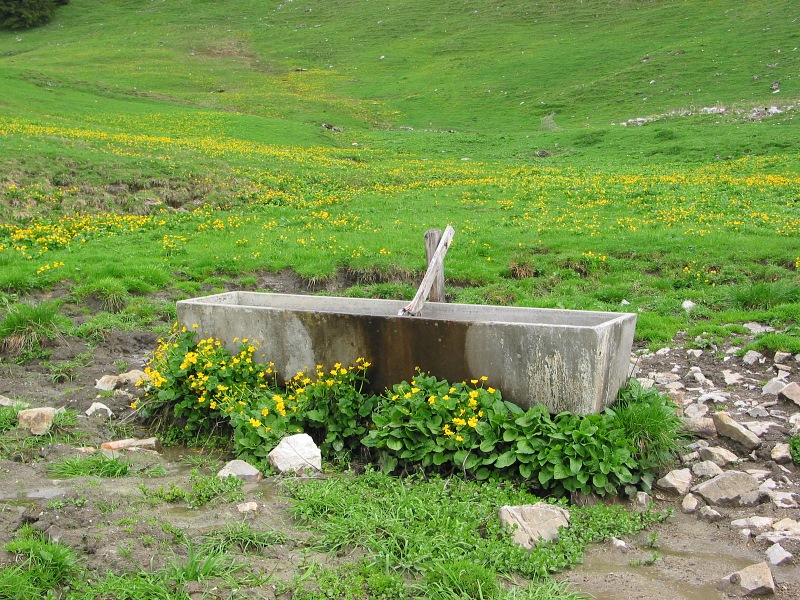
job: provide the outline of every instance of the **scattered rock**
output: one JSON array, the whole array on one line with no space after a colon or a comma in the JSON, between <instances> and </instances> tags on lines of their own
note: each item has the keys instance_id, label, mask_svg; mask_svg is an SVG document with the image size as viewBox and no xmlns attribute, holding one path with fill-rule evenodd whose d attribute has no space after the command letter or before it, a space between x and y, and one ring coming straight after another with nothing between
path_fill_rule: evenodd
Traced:
<instances>
[{"instance_id":1,"label":"scattered rock","mask_svg":"<svg viewBox=\"0 0 800 600\"><path fill-rule=\"evenodd\" d=\"M741 374L732 372L731 370L723 370L723 375L724 381L726 385L736 385L742 382L744 378Z\"/></svg>"},{"instance_id":2,"label":"scattered rock","mask_svg":"<svg viewBox=\"0 0 800 600\"><path fill-rule=\"evenodd\" d=\"M765 531L771 531L774 519L770 517L753 516L748 518L738 519L731 522L732 526L740 528L746 528L759 533Z\"/></svg>"},{"instance_id":3,"label":"scattered rock","mask_svg":"<svg viewBox=\"0 0 800 600\"><path fill-rule=\"evenodd\" d=\"M119 385L129 385L136 386L140 381L146 377L146 375L143 371L134 369L129 371L126 373L120 374L117 378Z\"/></svg>"},{"instance_id":4,"label":"scattered rock","mask_svg":"<svg viewBox=\"0 0 800 600\"><path fill-rule=\"evenodd\" d=\"M769 498L774 505L779 508L797 508L798 506L797 502L795 499L796 494L791 492L773 491L769 493Z\"/></svg>"},{"instance_id":5,"label":"scattered rock","mask_svg":"<svg viewBox=\"0 0 800 600\"><path fill-rule=\"evenodd\" d=\"M742 425L737 422L726 412L713 413L712 417L716 430L719 435L733 440L742 445L749 450L753 450L761 445L761 441L759 437Z\"/></svg>"},{"instance_id":6,"label":"scattered rock","mask_svg":"<svg viewBox=\"0 0 800 600\"><path fill-rule=\"evenodd\" d=\"M742 325L752 333L756 335L763 333L774 332L775 328L773 327L754 322L749 322Z\"/></svg>"},{"instance_id":7,"label":"scattered rock","mask_svg":"<svg viewBox=\"0 0 800 600\"><path fill-rule=\"evenodd\" d=\"M308 434L302 433L286 437L268 454L269 463L281 473L288 472L301 473L307 470L312 470L318 472L322 472L321 452Z\"/></svg>"},{"instance_id":8,"label":"scattered rock","mask_svg":"<svg viewBox=\"0 0 800 600\"><path fill-rule=\"evenodd\" d=\"M238 512L241 513L256 512L258 509L258 504L253 501L249 501L251 502L246 502L238 504L237 507Z\"/></svg>"},{"instance_id":9,"label":"scattered rock","mask_svg":"<svg viewBox=\"0 0 800 600\"><path fill-rule=\"evenodd\" d=\"M749 566L726 577L721 583L723 589L746 596L761 596L774 594L775 590L775 585L769 565L765 562Z\"/></svg>"},{"instance_id":10,"label":"scattered rock","mask_svg":"<svg viewBox=\"0 0 800 600\"><path fill-rule=\"evenodd\" d=\"M709 479L717 476L723 473L723 470L713 461L708 460L695 463L691 468L691 470L694 475L700 479Z\"/></svg>"},{"instance_id":11,"label":"scattered rock","mask_svg":"<svg viewBox=\"0 0 800 600\"><path fill-rule=\"evenodd\" d=\"M134 448L161 451L161 446L160 441L155 437L140 439L130 438L101 443L101 450L108 450L115 451Z\"/></svg>"},{"instance_id":12,"label":"scattered rock","mask_svg":"<svg viewBox=\"0 0 800 600\"><path fill-rule=\"evenodd\" d=\"M775 377L762 387L762 395L779 395L787 385L786 381L780 377Z\"/></svg>"},{"instance_id":13,"label":"scattered rock","mask_svg":"<svg viewBox=\"0 0 800 600\"><path fill-rule=\"evenodd\" d=\"M769 563L776 566L784 564L788 562L793 558L793 554L787 551L778 543L775 543L765 552Z\"/></svg>"},{"instance_id":14,"label":"scattered rock","mask_svg":"<svg viewBox=\"0 0 800 600\"><path fill-rule=\"evenodd\" d=\"M542 502L532 505L510 506L506 505L499 508L499 517L502 523L509 527L515 527L513 535L514 541L527 549L533 549L539 540L551 541L557 538L559 528L569 528L570 513L566 509Z\"/></svg>"},{"instance_id":15,"label":"scattered rock","mask_svg":"<svg viewBox=\"0 0 800 600\"><path fill-rule=\"evenodd\" d=\"M697 510L700 505L700 500L694 494L690 493L683 498L681 506L682 511L686 514L691 514L697 511Z\"/></svg>"},{"instance_id":16,"label":"scattered rock","mask_svg":"<svg viewBox=\"0 0 800 600\"><path fill-rule=\"evenodd\" d=\"M42 408L34 408L22 410L17 413L17 417L19 425L24 428L29 430L32 435L42 435L48 432L52 425L56 412L54 408L50 407L44 407Z\"/></svg>"},{"instance_id":17,"label":"scattered rock","mask_svg":"<svg viewBox=\"0 0 800 600\"><path fill-rule=\"evenodd\" d=\"M608 541L612 547L614 549L621 552L626 553L630 550L629 546L624 541L619 539L615 537L610 537Z\"/></svg>"},{"instance_id":18,"label":"scattered rock","mask_svg":"<svg viewBox=\"0 0 800 600\"><path fill-rule=\"evenodd\" d=\"M686 300L682 303L681 307L688 313L689 313L693 310L692 309L696 307L696 303L690 300Z\"/></svg>"},{"instance_id":19,"label":"scattered rock","mask_svg":"<svg viewBox=\"0 0 800 600\"><path fill-rule=\"evenodd\" d=\"M787 400L792 402L798 406L800 406L800 384L795 382L791 382L782 389L778 394L778 398L783 400Z\"/></svg>"},{"instance_id":20,"label":"scattered rock","mask_svg":"<svg viewBox=\"0 0 800 600\"><path fill-rule=\"evenodd\" d=\"M247 482L260 481L263 477L262 473L256 468L245 461L236 459L228 462L217 474L220 478L232 477L237 477Z\"/></svg>"},{"instance_id":21,"label":"scattered rock","mask_svg":"<svg viewBox=\"0 0 800 600\"><path fill-rule=\"evenodd\" d=\"M787 464L792 462L792 457L789 443L778 443L771 449L770 456L772 460L779 464Z\"/></svg>"},{"instance_id":22,"label":"scattered rock","mask_svg":"<svg viewBox=\"0 0 800 600\"><path fill-rule=\"evenodd\" d=\"M792 355L788 352L783 352L779 351L775 353L773 358L773 362L779 364L784 363L790 359Z\"/></svg>"},{"instance_id":23,"label":"scattered rock","mask_svg":"<svg viewBox=\"0 0 800 600\"><path fill-rule=\"evenodd\" d=\"M745 494L758 490L759 484L757 479L741 471L728 471L696 486L693 491L703 497L705 501L712 505L737 505Z\"/></svg>"},{"instance_id":24,"label":"scattered rock","mask_svg":"<svg viewBox=\"0 0 800 600\"><path fill-rule=\"evenodd\" d=\"M695 403L689 405L684 409L684 413L686 417L691 419L695 419L703 417L708 413L709 409L705 404L693 404Z\"/></svg>"},{"instance_id":25,"label":"scattered rock","mask_svg":"<svg viewBox=\"0 0 800 600\"><path fill-rule=\"evenodd\" d=\"M113 391L117 386L119 382L118 376L112 375L103 375L100 379L96 380L95 388L102 391Z\"/></svg>"},{"instance_id":26,"label":"scattered rock","mask_svg":"<svg viewBox=\"0 0 800 600\"><path fill-rule=\"evenodd\" d=\"M758 352L751 350L746 352L742 359L744 364L752 366L757 362L760 362L764 360L764 356Z\"/></svg>"},{"instance_id":27,"label":"scattered rock","mask_svg":"<svg viewBox=\"0 0 800 600\"><path fill-rule=\"evenodd\" d=\"M736 454L724 448L715 446L711 447L699 448L698 453L700 458L705 461L709 461L713 462L719 466L724 467L733 464L738 463L740 459Z\"/></svg>"},{"instance_id":28,"label":"scattered rock","mask_svg":"<svg viewBox=\"0 0 800 600\"><path fill-rule=\"evenodd\" d=\"M665 491L676 493L682 495L687 493L691 487L692 477L692 473L689 468L672 470L656 482L657 487Z\"/></svg>"},{"instance_id":29,"label":"scattered rock","mask_svg":"<svg viewBox=\"0 0 800 600\"><path fill-rule=\"evenodd\" d=\"M704 506L699 509L698 515L701 519L710 522L715 522L720 521L724 518L723 515L716 510L708 506Z\"/></svg>"},{"instance_id":30,"label":"scattered rock","mask_svg":"<svg viewBox=\"0 0 800 600\"><path fill-rule=\"evenodd\" d=\"M710 438L716 437L717 431L715 426L711 418L704 417L694 418L687 418L683 417L682 422L684 431L690 434L701 437Z\"/></svg>"},{"instance_id":31,"label":"scattered rock","mask_svg":"<svg viewBox=\"0 0 800 600\"><path fill-rule=\"evenodd\" d=\"M104 411L107 417L112 418L114 415L111 409L106 405L102 403L98 402L94 402L85 412L86 416L91 416L100 411Z\"/></svg>"}]
</instances>

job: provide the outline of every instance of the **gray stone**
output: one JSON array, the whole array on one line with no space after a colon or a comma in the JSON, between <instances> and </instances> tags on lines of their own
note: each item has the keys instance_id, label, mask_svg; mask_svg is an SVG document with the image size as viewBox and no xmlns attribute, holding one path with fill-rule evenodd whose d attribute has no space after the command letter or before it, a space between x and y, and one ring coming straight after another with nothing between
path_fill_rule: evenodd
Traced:
<instances>
[{"instance_id":1,"label":"gray stone","mask_svg":"<svg viewBox=\"0 0 800 600\"><path fill-rule=\"evenodd\" d=\"M779 364L784 363L790 359L792 355L790 353L778 351L775 354L773 358L773 362Z\"/></svg>"},{"instance_id":2,"label":"gray stone","mask_svg":"<svg viewBox=\"0 0 800 600\"><path fill-rule=\"evenodd\" d=\"M779 508L797 508L798 505L795 499L796 493L788 492L773 491L769 493L769 497L773 504Z\"/></svg>"},{"instance_id":3,"label":"gray stone","mask_svg":"<svg viewBox=\"0 0 800 600\"><path fill-rule=\"evenodd\" d=\"M694 419L704 417L708 413L709 409L705 404L689 404L684 410L685 416L691 419Z\"/></svg>"},{"instance_id":4,"label":"gray stone","mask_svg":"<svg viewBox=\"0 0 800 600\"><path fill-rule=\"evenodd\" d=\"M0 406L4 406L8 407L15 406L15 402L11 399L5 396L1 395L0 396Z\"/></svg>"},{"instance_id":5,"label":"gray stone","mask_svg":"<svg viewBox=\"0 0 800 600\"><path fill-rule=\"evenodd\" d=\"M94 402L85 412L86 416L91 416L100 411L105 412L105 415L110 418L114 416L113 412L111 410L108 406L103 403L99 402Z\"/></svg>"},{"instance_id":6,"label":"gray stone","mask_svg":"<svg viewBox=\"0 0 800 600\"><path fill-rule=\"evenodd\" d=\"M763 407L759 405L750 408L747 412L748 416L756 418L762 418L769 417L770 413Z\"/></svg>"},{"instance_id":7,"label":"gray stone","mask_svg":"<svg viewBox=\"0 0 800 600\"><path fill-rule=\"evenodd\" d=\"M768 500L769 496L768 493L760 489L757 489L743 494L739 500L738 505L742 507L754 507L759 505Z\"/></svg>"},{"instance_id":8,"label":"gray stone","mask_svg":"<svg viewBox=\"0 0 800 600\"><path fill-rule=\"evenodd\" d=\"M770 453L772 460L779 464L787 464L792 462L792 457L789 443L777 443L772 449Z\"/></svg>"},{"instance_id":9,"label":"gray stone","mask_svg":"<svg viewBox=\"0 0 800 600\"><path fill-rule=\"evenodd\" d=\"M778 543L775 543L765 552L769 563L776 566L784 564L788 562L793 558L793 554L787 551Z\"/></svg>"},{"instance_id":10,"label":"gray stone","mask_svg":"<svg viewBox=\"0 0 800 600\"><path fill-rule=\"evenodd\" d=\"M746 518L738 519L731 522L732 526L740 528L746 528L759 533L765 531L771 530L774 522L774 519L770 517L754 516Z\"/></svg>"},{"instance_id":11,"label":"gray stone","mask_svg":"<svg viewBox=\"0 0 800 600\"><path fill-rule=\"evenodd\" d=\"M779 395L782 391L787 385L787 384L782 378L776 377L770 380L767 384L762 387L762 395Z\"/></svg>"},{"instance_id":12,"label":"gray stone","mask_svg":"<svg viewBox=\"0 0 800 600\"><path fill-rule=\"evenodd\" d=\"M693 310L692 309L696 307L696 303L690 300L686 300L682 302L681 307L688 313L689 313Z\"/></svg>"},{"instance_id":13,"label":"gray stone","mask_svg":"<svg viewBox=\"0 0 800 600\"><path fill-rule=\"evenodd\" d=\"M751 366L760 361L764 359L763 355L755 351L751 350L747 351L743 357L743 362L747 365Z\"/></svg>"},{"instance_id":14,"label":"gray stone","mask_svg":"<svg viewBox=\"0 0 800 600\"><path fill-rule=\"evenodd\" d=\"M723 515L714 509L708 506L704 506L699 509L698 514L701 519L710 522L716 522L721 520L724 518Z\"/></svg>"},{"instance_id":15,"label":"gray stone","mask_svg":"<svg viewBox=\"0 0 800 600\"><path fill-rule=\"evenodd\" d=\"M322 472L321 453L308 434L300 433L283 438L279 444L268 454L268 461L280 472L288 472L301 473L307 470Z\"/></svg>"},{"instance_id":16,"label":"gray stone","mask_svg":"<svg viewBox=\"0 0 800 600\"><path fill-rule=\"evenodd\" d=\"M758 334L771 332L775 331L775 328L770 326L765 325L755 322L749 322L742 325L747 329L754 334Z\"/></svg>"},{"instance_id":17,"label":"gray stone","mask_svg":"<svg viewBox=\"0 0 800 600\"><path fill-rule=\"evenodd\" d=\"M707 479L718 476L724 472L717 464L709 460L707 461L702 461L694 464L691 469L693 474L700 479Z\"/></svg>"},{"instance_id":18,"label":"gray stone","mask_svg":"<svg viewBox=\"0 0 800 600\"><path fill-rule=\"evenodd\" d=\"M688 468L672 470L654 484L662 490L683 495L687 493L691 487L692 477L692 473Z\"/></svg>"},{"instance_id":19,"label":"gray stone","mask_svg":"<svg viewBox=\"0 0 800 600\"><path fill-rule=\"evenodd\" d=\"M739 457L732 452L724 448L718 447L708 447L704 448L699 448L698 453L701 459L705 461L710 461L722 467L739 462Z\"/></svg>"},{"instance_id":20,"label":"gray stone","mask_svg":"<svg viewBox=\"0 0 800 600\"><path fill-rule=\"evenodd\" d=\"M741 374L733 372L730 370L723 370L723 375L724 381L726 385L735 385L739 384L743 380L743 376Z\"/></svg>"},{"instance_id":21,"label":"gray stone","mask_svg":"<svg viewBox=\"0 0 800 600\"><path fill-rule=\"evenodd\" d=\"M690 514L695 513L700 505L700 500L694 494L690 493L683 498L681 505L681 509L683 513Z\"/></svg>"},{"instance_id":22,"label":"gray stone","mask_svg":"<svg viewBox=\"0 0 800 600\"><path fill-rule=\"evenodd\" d=\"M651 504L652 500L651 496L647 493L642 491L637 491L635 498L635 503L640 507L646 508Z\"/></svg>"},{"instance_id":23,"label":"gray stone","mask_svg":"<svg viewBox=\"0 0 800 600\"><path fill-rule=\"evenodd\" d=\"M221 478L232 477L236 477L245 481L251 482L261 480L263 477L262 473L256 468L245 461L236 459L228 462L216 475Z\"/></svg>"},{"instance_id":24,"label":"gray stone","mask_svg":"<svg viewBox=\"0 0 800 600\"><path fill-rule=\"evenodd\" d=\"M772 524L773 530L777 531L786 532L792 535L800 536L800 522L794 519L788 518L784 518Z\"/></svg>"},{"instance_id":25,"label":"gray stone","mask_svg":"<svg viewBox=\"0 0 800 600\"><path fill-rule=\"evenodd\" d=\"M35 408L22 410L17 413L17 417L19 425L24 428L29 430L32 435L42 435L48 432L52 425L55 415L55 409L51 407L45 407L43 408Z\"/></svg>"},{"instance_id":26,"label":"gray stone","mask_svg":"<svg viewBox=\"0 0 800 600\"><path fill-rule=\"evenodd\" d=\"M742 425L736 422L728 413L723 412L713 413L711 418L719 435L733 440L742 445L749 450L753 450L761 445L761 441L759 437Z\"/></svg>"},{"instance_id":27,"label":"gray stone","mask_svg":"<svg viewBox=\"0 0 800 600\"><path fill-rule=\"evenodd\" d=\"M798 406L800 406L800 385L796 382L791 382L782 389L778 394L779 399L787 400L792 402Z\"/></svg>"},{"instance_id":28,"label":"gray stone","mask_svg":"<svg viewBox=\"0 0 800 600\"><path fill-rule=\"evenodd\" d=\"M532 549L540 540L551 541L557 538L559 528L569 528L570 513L566 509L542 502L532 505L510 506L506 505L499 508L499 518L505 526L514 528L513 535L514 541L527 549Z\"/></svg>"},{"instance_id":29,"label":"gray stone","mask_svg":"<svg viewBox=\"0 0 800 600\"><path fill-rule=\"evenodd\" d=\"M775 593L775 585L769 565L765 562L755 564L733 573L722 580L722 588L745 596L758 596L771 595Z\"/></svg>"},{"instance_id":30,"label":"gray stone","mask_svg":"<svg viewBox=\"0 0 800 600\"><path fill-rule=\"evenodd\" d=\"M759 483L757 479L741 471L728 471L696 486L693 491L701 496L707 502L712 505L737 505L744 494L758 490Z\"/></svg>"},{"instance_id":31,"label":"gray stone","mask_svg":"<svg viewBox=\"0 0 800 600\"><path fill-rule=\"evenodd\" d=\"M771 427L778 426L778 424L770 421L748 421L746 422L742 422L741 425L754 434L759 437L763 435L768 432Z\"/></svg>"},{"instance_id":32,"label":"gray stone","mask_svg":"<svg viewBox=\"0 0 800 600\"><path fill-rule=\"evenodd\" d=\"M717 432L712 419L704 417L694 418L684 418L682 420L682 424L683 430L690 434L703 437L712 438L716 436Z\"/></svg>"}]
</instances>

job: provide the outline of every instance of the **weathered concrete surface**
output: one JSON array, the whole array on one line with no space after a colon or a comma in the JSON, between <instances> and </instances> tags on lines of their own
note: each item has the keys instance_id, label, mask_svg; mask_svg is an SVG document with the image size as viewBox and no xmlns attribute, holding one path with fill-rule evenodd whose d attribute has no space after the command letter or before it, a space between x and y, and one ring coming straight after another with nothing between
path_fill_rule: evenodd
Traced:
<instances>
[{"instance_id":1,"label":"weathered concrete surface","mask_svg":"<svg viewBox=\"0 0 800 600\"><path fill-rule=\"evenodd\" d=\"M373 363L368 375L376 392L414 376L416 367L454 382L488 376L488 384L503 391L504 398L526 408L541 402L552 412L570 411L579 414L598 412L613 402L621 385L626 381L636 320L635 314L435 303L427 303L420 317L398 316L404 301L291 295L248 292L232 292L177 302L179 322L190 328L196 325L200 336L220 338L231 350L239 349L233 338L246 338L260 342L258 360L274 362L281 376L289 378L299 371L313 370L316 364L352 363L361 356Z\"/></svg>"}]
</instances>

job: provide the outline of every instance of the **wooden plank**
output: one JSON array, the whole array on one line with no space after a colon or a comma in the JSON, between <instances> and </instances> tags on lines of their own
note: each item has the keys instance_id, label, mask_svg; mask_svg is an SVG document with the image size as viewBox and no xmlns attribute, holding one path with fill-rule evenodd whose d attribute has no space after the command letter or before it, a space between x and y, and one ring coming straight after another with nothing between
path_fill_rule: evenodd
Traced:
<instances>
[{"instance_id":1,"label":"wooden plank","mask_svg":"<svg viewBox=\"0 0 800 600\"><path fill-rule=\"evenodd\" d=\"M434 281L430 291L429 298L430 302L445 302L444 277L444 271L443 264L438 267L436 272ZM430 229L424 234L425 242L427 262L429 268L434 254L442 237L442 233L440 229Z\"/></svg>"},{"instance_id":2,"label":"wooden plank","mask_svg":"<svg viewBox=\"0 0 800 600\"><path fill-rule=\"evenodd\" d=\"M454 237L455 231L452 226L448 225L445 230L435 252L432 257L426 273L418 290L413 300L398 313L400 316L407 315L415 316L419 314L430 291L436 277L437 270L443 267L443 262L451 241Z\"/></svg>"}]
</instances>

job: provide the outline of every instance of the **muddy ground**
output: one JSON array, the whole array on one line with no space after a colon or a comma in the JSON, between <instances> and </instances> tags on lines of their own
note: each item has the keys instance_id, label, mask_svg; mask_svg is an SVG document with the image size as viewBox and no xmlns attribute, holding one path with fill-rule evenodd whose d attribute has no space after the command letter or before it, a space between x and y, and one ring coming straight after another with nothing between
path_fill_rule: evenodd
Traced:
<instances>
[{"instance_id":1,"label":"muddy ground","mask_svg":"<svg viewBox=\"0 0 800 600\"><path fill-rule=\"evenodd\" d=\"M135 474L119 479L84 478L56 480L46 470L51 462L79 454L79 449L113 439L149 436L131 417L130 403L142 392L137 388L118 389L110 396L93 388L100 376L143 368L148 352L156 347L156 335L146 331L112 333L95 346L90 364L76 371L72 380L53 382L51 369L40 359L17 365L6 356L0 363L0 395L38 406L69 407L79 412L78 439L17 453L12 460L0 460L0 545L5 544L22 523L29 522L52 538L75 548L91 570L99 573L128 571L159 566L187 551L183 535L199 541L203 534L234 521L247 520L255 529L276 530L285 534L287 541L247 557L253 572L273 573L276 579L288 579L312 560L322 563L347 559L310 554L308 544L311 533L291 522L289 499L282 495L279 481L269 480L245 485L245 501L257 502L258 510L241 514L236 503L212 503L194 511L182 505L149 505L139 486L168 487L170 483L189 488L189 473L194 467L207 474L215 472L232 456L210 450L168 449L160 453L143 451L131 453ZM748 565L764 561L767 546L742 536L730 523L732 519L756 515L798 519L799 509L779 509L768 503L754 508L721 509L725 518L713 524L680 512L680 499L656 493L657 508L673 507L676 515L658 527L658 558L653 565L632 565L653 556L653 549L646 547L647 532L626 541L631 549L625 553L603 543L590 548L583 564L559 576L593 597L606 600L665 599L705 600L728 597L714 588L720 578ZM744 368L737 356L723 363L724 349L689 358L679 338L670 354L641 361L645 371L664 372L696 366L716 382L723 368ZM796 557L791 564L772 568L777 587L776 599L800 599L800 571ZM85 340L59 338L50 345L50 363L68 361L88 349ZM759 385L726 388L734 399L762 399ZM766 450L737 468L776 469ZM764 382L774 375L769 361L751 368L749 381ZM275 584L268 584L257 589L237 591L234 597L275 597ZM101 412L87 418L83 413L95 401L104 402L114 413L113 419ZM765 440L765 448L788 437L785 428L772 428ZM197 588L198 596L215 597L214 581ZM792 464L787 466L797 492L798 469ZM744 457L747 453L721 440L716 440ZM160 465L163 473L156 477L146 475ZM0 565L12 558L0 550ZM222 598L231 592L221 585L217 588ZM797 407L783 406L788 413L797 412ZM786 547L798 556L800 547ZM799 363L791 380L798 380Z\"/></svg>"}]
</instances>

